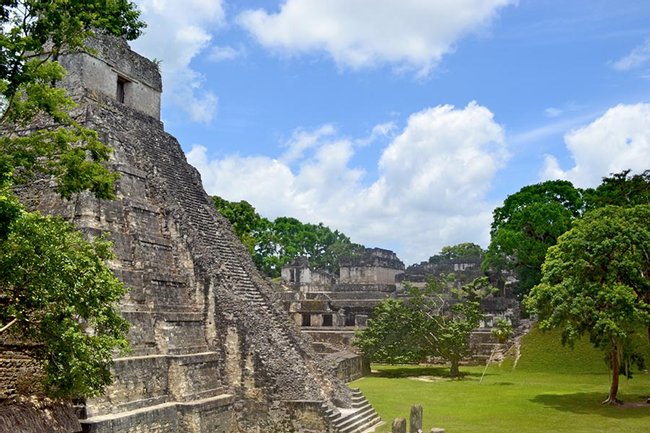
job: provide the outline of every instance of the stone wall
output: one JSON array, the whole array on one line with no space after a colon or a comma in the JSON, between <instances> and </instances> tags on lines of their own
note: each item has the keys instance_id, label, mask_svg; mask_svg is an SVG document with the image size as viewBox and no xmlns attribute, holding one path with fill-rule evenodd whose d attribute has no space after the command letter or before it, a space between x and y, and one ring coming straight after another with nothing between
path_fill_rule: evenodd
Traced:
<instances>
[{"instance_id":1,"label":"stone wall","mask_svg":"<svg viewBox=\"0 0 650 433\"><path fill-rule=\"evenodd\" d=\"M332 365L332 368L338 378L346 382L350 382L370 374L370 363L360 355L352 352L336 352L334 353L325 355L325 360Z\"/></svg>"},{"instance_id":2,"label":"stone wall","mask_svg":"<svg viewBox=\"0 0 650 433\"><path fill-rule=\"evenodd\" d=\"M456 281L456 285L461 285L469 283L475 279L484 275L481 267L482 257L471 257L468 258L443 260L435 263L423 262L408 267L402 275L398 276L397 280L400 283L407 281L417 286L421 286L425 284L429 275L439 279L443 279L452 275Z\"/></svg>"},{"instance_id":3,"label":"stone wall","mask_svg":"<svg viewBox=\"0 0 650 433\"><path fill-rule=\"evenodd\" d=\"M42 372L37 362L30 354L32 350L32 346L21 344L2 344L0 347L0 401L4 400L11 401L22 394L26 394L35 393L40 391L40 380L42 376Z\"/></svg>"},{"instance_id":4,"label":"stone wall","mask_svg":"<svg viewBox=\"0 0 650 433\"><path fill-rule=\"evenodd\" d=\"M281 276L285 283L291 288L296 291L300 291L305 293L312 292L318 292L327 291L327 289L336 283L336 278L327 271L314 269L310 269L307 257L298 257L291 263L283 267L281 271Z\"/></svg>"},{"instance_id":5,"label":"stone wall","mask_svg":"<svg viewBox=\"0 0 650 433\"><path fill-rule=\"evenodd\" d=\"M395 284L395 276L404 272L404 265L393 251L377 248L367 248L363 254L356 256L345 258L340 261L340 269L339 282L345 284Z\"/></svg>"},{"instance_id":6,"label":"stone wall","mask_svg":"<svg viewBox=\"0 0 650 433\"><path fill-rule=\"evenodd\" d=\"M0 403L0 432L5 433L75 433L81 431L81 427L77 418L73 407L69 404L64 404L44 399L18 399L18 401L13 401L9 404L5 403Z\"/></svg>"},{"instance_id":7,"label":"stone wall","mask_svg":"<svg viewBox=\"0 0 650 433\"><path fill-rule=\"evenodd\" d=\"M122 103L157 119L160 119L160 94L162 90L162 82L157 65L129 49L128 45L120 39L100 34L96 39L92 39L87 42L88 50L84 53L70 54L61 58L60 62L68 71L72 71L65 79L67 88L73 96L80 97L84 91L97 92L111 98L117 98L121 92Z\"/></svg>"}]
</instances>

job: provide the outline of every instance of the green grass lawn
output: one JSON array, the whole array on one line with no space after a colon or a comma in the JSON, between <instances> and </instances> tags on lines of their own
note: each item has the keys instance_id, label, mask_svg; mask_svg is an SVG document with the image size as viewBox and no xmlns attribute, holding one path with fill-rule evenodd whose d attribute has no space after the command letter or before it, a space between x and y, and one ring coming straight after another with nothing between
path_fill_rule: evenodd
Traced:
<instances>
[{"instance_id":1,"label":"green grass lawn","mask_svg":"<svg viewBox=\"0 0 650 433\"><path fill-rule=\"evenodd\" d=\"M513 370L514 359L509 358L500 365L490 365L482 383L478 383L485 366L464 367L460 370L466 374L462 380L450 380L447 376L449 368L442 366L399 366L373 365L373 375L353 382L350 386L360 388L386 423L375 431L380 432L389 431L393 419L399 417L408 418L412 404L422 404L424 411L424 431L428 432L433 427L444 427L447 433L562 432L579 433L583 432L632 433L650 432L650 405L644 403L650 395L650 374L638 371L630 381L622 377L618 396L629 405L622 407L603 406L599 403L607 396L610 380L601 352L596 351L586 342L577 344L574 351L560 346L558 334L544 334L534 330L524 340L521 357Z\"/></svg>"}]
</instances>

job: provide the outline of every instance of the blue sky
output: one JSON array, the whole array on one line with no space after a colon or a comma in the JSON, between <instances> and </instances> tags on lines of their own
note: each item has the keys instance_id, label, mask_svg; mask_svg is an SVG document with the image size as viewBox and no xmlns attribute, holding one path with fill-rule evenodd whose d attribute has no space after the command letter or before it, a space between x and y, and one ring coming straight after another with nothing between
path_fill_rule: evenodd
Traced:
<instances>
[{"instance_id":1,"label":"blue sky","mask_svg":"<svg viewBox=\"0 0 650 433\"><path fill-rule=\"evenodd\" d=\"M284 0L280 1L170 0L136 0L148 25L145 35L131 45L144 55L161 60L164 87L162 117L167 131L178 138L190 162L200 170L206 190L230 200L248 200L264 217L292 216L306 222L323 223L368 246L393 249L406 264L425 260L443 246L472 241L487 247L492 209L521 187L549 179L564 178L581 187L595 186L603 176L629 168L637 172L650 168L650 3L646 0L448 0Z\"/></svg>"}]
</instances>

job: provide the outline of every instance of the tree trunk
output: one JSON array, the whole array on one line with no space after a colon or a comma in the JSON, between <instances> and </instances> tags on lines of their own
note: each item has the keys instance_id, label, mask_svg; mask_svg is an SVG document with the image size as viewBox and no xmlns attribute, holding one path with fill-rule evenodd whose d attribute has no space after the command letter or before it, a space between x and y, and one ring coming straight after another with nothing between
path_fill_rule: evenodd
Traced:
<instances>
[{"instance_id":1,"label":"tree trunk","mask_svg":"<svg viewBox=\"0 0 650 433\"><path fill-rule=\"evenodd\" d=\"M610 387L609 394L606 400L601 403L606 404L615 405L622 403L617 398L618 389L619 385L619 378L620 360L619 353L620 353L618 344L614 344L611 353L610 364L612 372L612 378Z\"/></svg>"},{"instance_id":2,"label":"tree trunk","mask_svg":"<svg viewBox=\"0 0 650 433\"><path fill-rule=\"evenodd\" d=\"M457 358L451 358L450 376L451 378L455 378L459 376L459 359Z\"/></svg>"}]
</instances>

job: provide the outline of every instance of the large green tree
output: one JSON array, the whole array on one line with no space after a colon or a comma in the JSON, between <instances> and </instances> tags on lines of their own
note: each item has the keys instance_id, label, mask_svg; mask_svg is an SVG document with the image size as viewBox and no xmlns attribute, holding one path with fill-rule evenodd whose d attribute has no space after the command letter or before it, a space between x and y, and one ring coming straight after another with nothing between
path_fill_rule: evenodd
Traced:
<instances>
[{"instance_id":1,"label":"large green tree","mask_svg":"<svg viewBox=\"0 0 650 433\"><path fill-rule=\"evenodd\" d=\"M592 343L605 352L612 374L611 386L605 403L617 403L620 364L625 355L632 356L630 344L632 335L642 327L650 326L650 205L639 205L628 208L610 206L590 211L581 219L576 221L572 229L558 238L557 244L549 249L544 263L541 283L533 288L525 301L527 308L538 315L541 329L558 328L562 330L562 341L571 344L583 335L588 334Z\"/></svg>"},{"instance_id":2,"label":"large green tree","mask_svg":"<svg viewBox=\"0 0 650 433\"><path fill-rule=\"evenodd\" d=\"M521 296L526 294L541 279L541 267L548 248L556 243L559 236L570 229L573 220L581 216L584 206L582 191L576 188L568 181L554 180L524 187L516 193L507 197L502 206L494 210L491 228L491 240L483 262L483 268L498 272L512 272L517 279L516 293Z\"/></svg>"},{"instance_id":3,"label":"large green tree","mask_svg":"<svg viewBox=\"0 0 650 433\"><path fill-rule=\"evenodd\" d=\"M397 299L387 299L374 309L366 328L358 333L354 342L370 360L390 362L422 362L434 356L440 357L450 362L450 377L458 377L460 360L471 353L470 340L470 333L478 327L483 315L479 301L493 291L486 277L481 277L457 290L451 298L445 294L445 288L431 278L424 288L407 285L408 297Z\"/></svg>"},{"instance_id":4,"label":"large green tree","mask_svg":"<svg viewBox=\"0 0 650 433\"><path fill-rule=\"evenodd\" d=\"M87 189L100 198L112 198L115 176L105 166L111 150L99 141L95 132L80 125L70 113L75 104L57 84L66 73L57 60L62 54L84 49L83 42L96 31L104 31L132 39L138 36L144 24L138 18L139 14L132 3L124 0L2 0L0 4L0 305L0 338L6 340L25 339L35 347L34 354L43 365L45 391L55 397L76 397L96 395L110 382L109 368L112 350L125 347L126 322L118 315L114 304L126 291L105 265L111 256L107 243L100 239L88 242L66 222L25 210L13 192L18 185L38 180L53 180L60 195L65 199Z\"/></svg>"}]
</instances>

